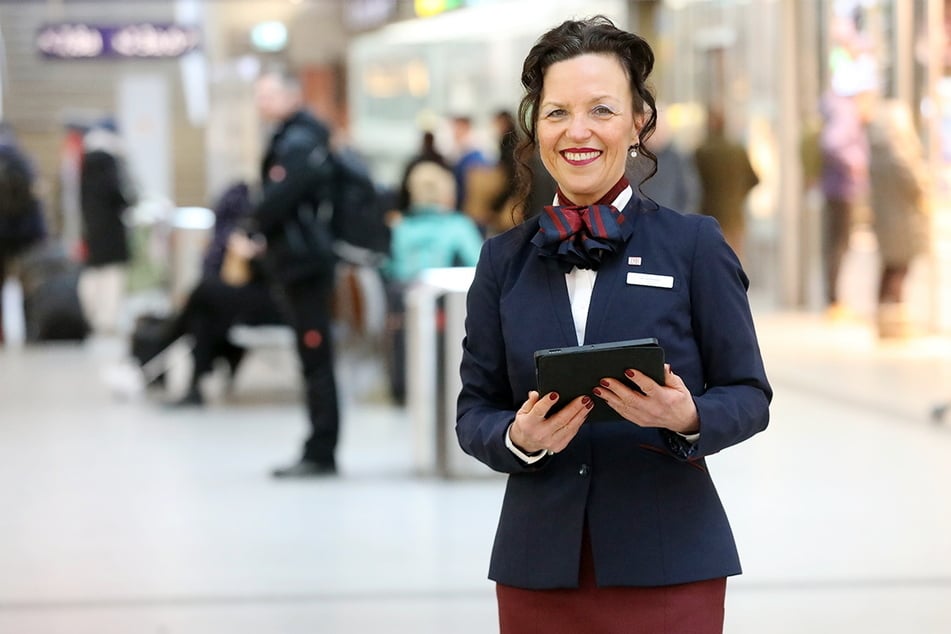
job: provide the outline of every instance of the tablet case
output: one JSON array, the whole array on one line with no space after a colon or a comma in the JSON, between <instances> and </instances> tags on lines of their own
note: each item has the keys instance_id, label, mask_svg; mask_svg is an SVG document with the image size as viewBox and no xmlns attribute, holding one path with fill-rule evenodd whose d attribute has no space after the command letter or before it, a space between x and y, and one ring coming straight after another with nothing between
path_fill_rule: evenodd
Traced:
<instances>
[{"instance_id":1,"label":"tablet case","mask_svg":"<svg viewBox=\"0 0 951 634\"><path fill-rule=\"evenodd\" d=\"M646 338L607 343L538 350L534 353L538 390L541 396L553 390L559 394L559 400L549 413L553 413L578 396L587 394L596 402L586 421L593 422L618 419L619 415L601 399L592 394L593 388L597 387L602 378L613 377L623 381L629 386L640 391L624 374L625 369L633 368L642 372L660 384L664 384L664 370L665 356L664 351L655 338Z\"/></svg>"}]
</instances>

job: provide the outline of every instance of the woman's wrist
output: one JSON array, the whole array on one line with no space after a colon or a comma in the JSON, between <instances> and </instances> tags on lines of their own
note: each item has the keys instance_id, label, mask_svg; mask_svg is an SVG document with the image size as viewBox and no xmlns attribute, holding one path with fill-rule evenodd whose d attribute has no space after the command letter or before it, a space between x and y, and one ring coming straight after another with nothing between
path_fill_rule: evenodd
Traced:
<instances>
[{"instance_id":1,"label":"woman's wrist","mask_svg":"<svg viewBox=\"0 0 951 634\"><path fill-rule=\"evenodd\" d=\"M678 428L671 430L683 435L692 435L700 432L699 416L695 408L692 413L683 424L678 426Z\"/></svg>"},{"instance_id":2,"label":"woman's wrist","mask_svg":"<svg viewBox=\"0 0 951 634\"><path fill-rule=\"evenodd\" d=\"M530 443L526 443L526 439L518 427L517 421L513 421L508 430L509 437L513 444L521 451L527 454L534 454L543 450L543 447L531 447Z\"/></svg>"}]
</instances>

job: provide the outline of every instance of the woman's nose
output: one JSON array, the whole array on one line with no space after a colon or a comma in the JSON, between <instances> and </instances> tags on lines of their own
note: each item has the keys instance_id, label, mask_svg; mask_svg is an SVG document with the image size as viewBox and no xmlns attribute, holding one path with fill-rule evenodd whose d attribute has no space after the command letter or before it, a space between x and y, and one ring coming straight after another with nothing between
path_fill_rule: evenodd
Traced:
<instances>
[{"instance_id":1,"label":"woman's nose","mask_svg":"<svg viewBox=\"0 0 951 634\"><path fill-rule=\"evenodd\" d=\"M588 120L584 114L579 114L571 117L566 134L571 140L582 140L586 139L590 136L591 132Z\"/></svg>"}]
</instances>

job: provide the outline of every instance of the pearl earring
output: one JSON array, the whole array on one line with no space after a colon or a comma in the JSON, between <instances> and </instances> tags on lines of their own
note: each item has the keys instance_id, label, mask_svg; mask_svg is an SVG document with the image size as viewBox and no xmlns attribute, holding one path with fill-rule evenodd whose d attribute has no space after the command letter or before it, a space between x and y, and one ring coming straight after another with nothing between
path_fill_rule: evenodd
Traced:
<instances>
[{"instance_id":1,"label":"pearl earring","mask_svg":"<svg viewBox=\"0 0 951 634\"><path fill-rule=\"evenodd\" d=\"M632 158L636 158L638 154L638 144L637 144L630 146L630 157Z\"/></svg>"}]
</instances>

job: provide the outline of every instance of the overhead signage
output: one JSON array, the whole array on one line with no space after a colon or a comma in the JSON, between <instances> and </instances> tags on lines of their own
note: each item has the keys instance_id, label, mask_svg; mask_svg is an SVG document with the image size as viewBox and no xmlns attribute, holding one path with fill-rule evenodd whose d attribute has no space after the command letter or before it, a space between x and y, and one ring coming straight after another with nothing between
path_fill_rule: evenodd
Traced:
<instances>
[{"instance_id":1,"label":"overhead signage","mask_svg":"<svg viewBox=\"0 0 951 634\"><path fill-rule=\"evenodd\" d=\"M45 24L38 32L36 38L37 49L44 57L54 59L129 58L174 58L199 49L201 44L201 32L199 28L174 24L139 23L123 25L97 25L77 23Z\"/></svg>"},{"instance_id":2,"label":"overhead signage","mask_svg":"<svg viewBox=\"0 0 951 634\"><path fill-rule=\"evenodd\" d=\"M463 0L414 0L414 7L417 17L431 17L452 10L460 8L464 5Z\"/></svg>"}]
</instances>

